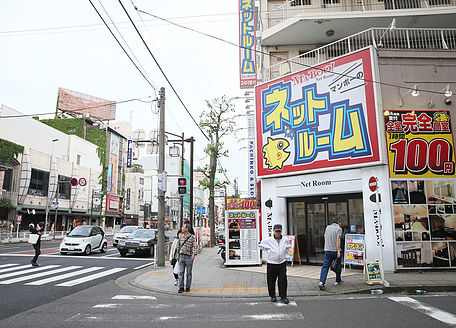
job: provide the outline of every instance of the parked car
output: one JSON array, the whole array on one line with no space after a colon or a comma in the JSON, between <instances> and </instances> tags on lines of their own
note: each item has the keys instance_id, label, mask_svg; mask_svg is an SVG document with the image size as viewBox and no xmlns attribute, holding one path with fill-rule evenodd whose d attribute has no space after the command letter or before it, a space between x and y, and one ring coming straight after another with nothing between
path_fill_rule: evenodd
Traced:
<instances>
[{"instance_id":1,"label":"parked car","mask_svg":"<svg viewBox=\"0 0 456 328\"><path fill-rule=\"evenodd\" d=\"M117 246L120 239L128 239L133 232L138 229L144 229L140 226L125 226L118 232L114 234L113 239L113 246Z\"/></svg>"},{"instance_id":2,"label":"parked car","mask_svg":"<svg viewBox=\"0 0 456 328\"><path fill-rule=\"evenodd\" d=\"M117 247L121 256L124 257L128 254L144 255L149 256L153 256L154 252L154 248L157 243L157 235L156 230L150 229L136 229L127 240L120 239Z\"/></svg>"},{"instance_id":3,"label":"parked car","mask_svg":"<svg viewBox=\"0 0 456 328\"><path fill-rule=\"evenodd\" d=\"M74 228L63 240L60 245L60 252L63 256L68 253L82 253L88 255L94 251L100 251L101 253L105 253L107 249L107 241L105 237L105 234L101 227L97 226L82 225Z\"/></svg>"}]
</instances>

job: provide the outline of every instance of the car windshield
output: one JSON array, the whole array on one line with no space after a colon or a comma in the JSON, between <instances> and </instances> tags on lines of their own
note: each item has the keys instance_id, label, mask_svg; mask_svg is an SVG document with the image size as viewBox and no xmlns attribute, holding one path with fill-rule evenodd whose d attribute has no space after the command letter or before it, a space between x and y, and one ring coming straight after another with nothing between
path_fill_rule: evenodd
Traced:
<instances>
[{"instance_id":1,"label":"car windshield","mask_svg":"<svg viewBox=\"0 0 456 328\"><path fill-rule=\"evenodd\" d=\"M126 226L124 227L118 232L123 233L130 233L134 231L139 228L136 226Z\"/></svg>"},{"instance_id":2,"label":"car windshield","mask_svg":"<svg viewBox=\"0 0 456 328\"><path fill-rule=\"evenodd\" d=\"M68 235L68 236L73 237L86 237L90 236L90 235L92 228L91 226L78 226L72 230Z\"/></svg>"},{"instance_id":3,"label":"car windshield","mask_svg":"<svg viewBox=\"0 0 456 328\"><path fill-rule=\"evenodd\" d=\"M142 230L136 230L136 231L132 233L131 238L147 238L151 239L155 238L155 231L151 230L144 230L140 229Z\"/></svg>"}]
</instances>

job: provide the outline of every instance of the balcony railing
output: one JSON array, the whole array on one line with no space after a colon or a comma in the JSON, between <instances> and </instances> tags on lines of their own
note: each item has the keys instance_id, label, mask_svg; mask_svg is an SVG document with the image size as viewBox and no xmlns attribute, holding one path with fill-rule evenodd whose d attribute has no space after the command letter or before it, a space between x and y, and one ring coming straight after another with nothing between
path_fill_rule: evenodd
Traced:
<instances>
[{"instance_id":1,"label":"balcony railing","mask_svg":"<svg viewBox=\"0 0 456 328\"><path fill-rule=\"evenodd\" d=\"M450 7L456 5L456 0L372 0L287 0L281 5L270 8L267 14L268 26L271 27L297 15L306 14L334 12L359 12L372 11L395 10L413 9L422 8L426 9L440 7Z\"/></svg>"},{"instance_id":2,"label":"balcony railing","mask_svg":"<svg viewBox=\"0 0 456 328\"><path fill-rule=\"evenodd\" d=\"M1 191L0 189L0 199L9 199L14 207L17 207L18 195L18 193L16 192L7 191L2 189Z\"/></svg>"},{"instance_id":3,"label":"balcony railing","mask_svg":"<svg viewBox=\"0 0 456 328\"><path fill-rule=\"evenodd\" d=\"M331 43L300 55L271 66L265 69L264 76L270 80L284 75L308 68L330 59L358 50L371 45L378 49L398 50L403 49L450 51L456 51L456 29L412 29L398 28L394 29L382 28L372 28Z\"/></svg>"}]
</instances>

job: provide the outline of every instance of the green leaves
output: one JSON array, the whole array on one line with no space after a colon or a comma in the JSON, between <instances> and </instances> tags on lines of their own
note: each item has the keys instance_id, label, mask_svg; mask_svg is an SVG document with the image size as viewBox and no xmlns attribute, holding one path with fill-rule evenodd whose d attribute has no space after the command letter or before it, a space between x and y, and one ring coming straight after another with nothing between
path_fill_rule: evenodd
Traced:
<instances>
[{"instance_id":1,"label":"green leaves","mask_svg":"<svg viewBox=\"0 0 456 328\"><path fill-rule=\"evenodd\" d=\"M15 157L16 157L21 153L23 152L24 148L24 147L9 141L0 138L0 162L8 162Z\"/></svg>"}]
</instances>

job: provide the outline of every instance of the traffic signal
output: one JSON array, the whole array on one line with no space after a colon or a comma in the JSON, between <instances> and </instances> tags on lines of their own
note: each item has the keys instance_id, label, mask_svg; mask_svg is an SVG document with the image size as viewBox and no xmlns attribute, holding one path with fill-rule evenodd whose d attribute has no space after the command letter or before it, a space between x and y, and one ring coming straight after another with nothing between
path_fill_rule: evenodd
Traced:
<instances>
[{"instance_id":1,"label":"traffic signal","mask_svg":"<svg viewBox=\"0 0 456 328\"><path fill-rule=\"evenodd\" d=\"M181 196L186 195L187 193L187 178L183 177L179 177L181 178L178 178L178 195Z\"/></svg>"}]
</instances>

